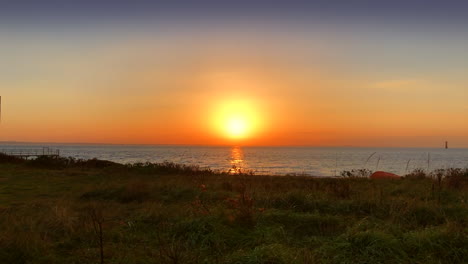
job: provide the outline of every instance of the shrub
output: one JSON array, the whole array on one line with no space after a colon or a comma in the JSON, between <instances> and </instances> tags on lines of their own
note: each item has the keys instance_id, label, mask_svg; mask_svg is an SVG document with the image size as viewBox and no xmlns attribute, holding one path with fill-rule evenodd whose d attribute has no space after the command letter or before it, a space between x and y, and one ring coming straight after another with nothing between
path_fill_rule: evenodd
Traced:
<instances>
[{"instance_id":1,"label":"shrub","mask_svg":"<svg viewBox=\"0 0 468 264\"><path fill-rule=\"evenodd\" d=\"M352 178L369 178L372 173L372 171L368 169L353 169L350 171L342 171L340 174L341 177Z\"/></svg>"},{"instance_id":2,"label":"shrub","mask_svg":"<svg viewBox=\"0 0 468 264\"><path fill-rule=\"evenodd\" d=\"M0 163L7 163L11 164L16 163L21 163L25 162L25 160L21 158L14 156L8 155L1 153L0 154Z\"/></svg>"},{"instance_id":3,"label":"shrub","mask_svg":"<svg viewBox=\"0 0 468 264\"><path fill-rule=\"evenodd\" d=\"M468 169L463 170L459 168L449 168L451 169L447 169L445 179L444 179L448 188L455 189L461 189L465 186L468 185Z\"/></svg>"},{"instance_id":4,"label":"shrub","mask_svg":"<svg viewBox=\"0 0 468 264\"><path fill-rule=\"evenodd\" d=\"M405 174L405 178L412 179L423 179L428 178L428 176L426 172L422 169L418 168L419 169L414 169L413 171L406 175Z\"/></svg>"},{"instance_id":5,"label":"shrub","mask_svg":"<svg viewBox=\"0 0 468 264\"><path fill-rule=\"evenodd\" d=\"M194 165L179 164L171 162L166 161L161 163L149 163L151 162L141 163L127 164L126 166L129 170L149 174L181 174L198 175L202 174L213 175L219 173L208 168L202 168L198 166Z\"/></svg>"},{"instance_id":6,"label":"shrub","mask_svg":"<svg viewBox=\"0 0 468 264\"><path fill-rule=\"evenodd\" d=\"M124 166L117 163L109 161L96 159L97 158L87 160L81 159L76 159L72 157L55 157L41 156L37 158L29 160L24 160L29 166L37 168L52 169L78 168L87 168L91 169L93 168L97 169L109 167L114 166Z\"/></svg>"}]
</instances>

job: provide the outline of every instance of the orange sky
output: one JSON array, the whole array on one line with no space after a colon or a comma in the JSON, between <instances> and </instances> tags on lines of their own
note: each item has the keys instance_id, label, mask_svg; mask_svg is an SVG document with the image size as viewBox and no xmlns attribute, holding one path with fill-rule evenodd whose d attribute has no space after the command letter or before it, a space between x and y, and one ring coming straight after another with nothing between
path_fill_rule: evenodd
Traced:
<instances>
[{"instance_id":1,"label":"orange sky","mask_svg":"<svg viewBox=\"0 0 468 264\"><path fill-rule=\"evenodd\" d=\"M468 39L461 39L462 43L435 39L436 43L428 41L433 35L412 36L409 32L400 32L399 36L371 31L362 31L360 37L350 37L345 30L304 32L266 31L262 35L232 29L222 33L208 30L196 36L176 28L163 35L135 33L124 31L107 35L85 32L71 32L59 37L50 32L38 37L37 33L27 32L2 40L0 50L5 52L9 64L1 68L0 91L3 101L3 114L0 129L0 141L57 142L135 144L255 145L372 146L441 146L446 139L455 147L468 147L468 99L466 70L468 66L461 58L466 57L465 49ZM219 113L228 104L238 104L253 116L248 133L242 139L233 139L221 128Z\"/></svg>"}]
</instances>

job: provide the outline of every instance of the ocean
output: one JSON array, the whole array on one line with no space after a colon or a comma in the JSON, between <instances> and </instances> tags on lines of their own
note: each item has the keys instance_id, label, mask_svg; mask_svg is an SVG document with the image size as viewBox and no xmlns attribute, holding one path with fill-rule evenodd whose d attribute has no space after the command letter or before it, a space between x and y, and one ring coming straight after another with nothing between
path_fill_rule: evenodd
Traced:
<instances>
[{"instance_id":1,"label":"ocean","mask_svg":"<svg viewBox=\"0 0 468 264\"><path fill-rule=\"evenodd\" d=\"M417 168L431 171L436 169L453 168L468 168L468 149L418 148L369 148L347 147L256 147L178 146L104 145L58 144L36 144L4 143L0 145L0 150L23 149L48 147L60 149L60 155L82 159L97 158L121 163L152 162L158 163L166 161L209 168L216 170L228 171L234 166L244 171L252 171L256 174L286 175L339 176L341 171L356 169L382 170L402 175Z\"/></svg>"}]
</instances>

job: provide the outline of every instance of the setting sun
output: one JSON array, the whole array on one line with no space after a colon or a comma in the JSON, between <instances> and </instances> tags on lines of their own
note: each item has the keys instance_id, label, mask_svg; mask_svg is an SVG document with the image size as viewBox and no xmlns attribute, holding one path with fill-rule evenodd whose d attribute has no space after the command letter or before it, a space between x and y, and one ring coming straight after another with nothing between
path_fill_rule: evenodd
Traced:
<instances>
[{"instance_id":1,"label":"setting sun","mask_svg":"<svg viewBox=\"0 0 468 264\"><path fill-rule=\"evenodd\" d=\"M244 100L236 100L232 101L226 102L220 104L215 108L214 115L214 128L224 137L232 139L244 139L252 136L258 131L260 124L260 120L258 111L251 102Z\"/></svg>"},{"instance_id":2,"label":"setting sun","mask_svg":"<svg viewBox=\"0 0 468 264\"><path fill-rule=\"evenodd\" d=\"M231 137L235 138L239 138L243 137L247 134L248 130L248 125L246 121L243 117L239 117L235 116L227 120L226 128L227 132Z\"/></svg>"}]
</instances>

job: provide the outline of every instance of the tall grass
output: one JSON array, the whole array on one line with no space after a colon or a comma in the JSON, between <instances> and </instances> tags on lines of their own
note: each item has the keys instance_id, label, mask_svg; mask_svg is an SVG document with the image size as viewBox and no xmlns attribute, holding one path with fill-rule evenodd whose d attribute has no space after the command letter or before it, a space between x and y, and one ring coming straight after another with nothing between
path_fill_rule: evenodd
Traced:
<instances>
[{"instance_id":1,"label":"tall grass","mask_svg":"<svg viewBox=\"0 0 468 264\"><path fill-rule=\"evenodd\" d=\"M468 169L449 169L430 172L421 169L410 172L400 180L370 180L368 169L343 172L340 178L317 178L306 176L286 176L282 177L256 176L249 173L230 174L197 167L170 163L118 164L95 160L85 161L66 159L29 161L0 156L0 263L240 263L466 263L468 236Z\"/></svg>"}]
</instances>

